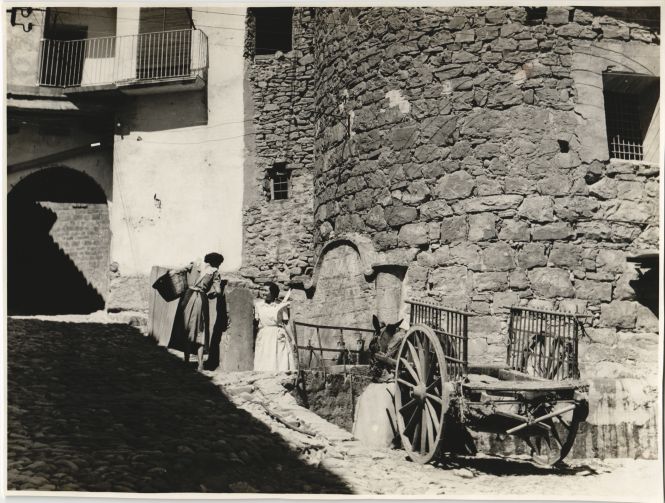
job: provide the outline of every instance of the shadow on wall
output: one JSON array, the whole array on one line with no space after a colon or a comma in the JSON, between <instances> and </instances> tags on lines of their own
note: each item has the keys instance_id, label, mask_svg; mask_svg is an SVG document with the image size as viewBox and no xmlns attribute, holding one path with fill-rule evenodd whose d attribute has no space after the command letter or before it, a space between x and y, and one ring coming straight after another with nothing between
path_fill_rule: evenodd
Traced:
<instances>
[{"instance_id":1,"label":"shadow on wall","mask_svg":"<svg viewBox=\"0 0 665 503\"><path fill-rule=\"evenodd\" d=\"M121 122L125 124L128 132L149 132L166 131L191 127L208 125L207 91L205 89L200 91L178 92L135 96L133 100L128 102L122 114ZM172 141L181 141L175 135ZM242 129L242 123L237 123L238 128ZM229 122L232 126L235 122Z\"/></svg>"},{"instance_id":2,"label":"shadow on wall","mask_svg":"<svg viewBox=\"0 0 665 503\"><path fill-rule=\"evenodd\" d=\"M210 340L209 355L205 365L206 365L206 370L213 370L217 369L220 363L220 346L223 333L228 327L228 316L225 296L220 296L216 298L215 305L215 309L216 315L215 322L211 331Z\"/></svg>"},{"instance_id":3,"label":"shadow on wall","mask_svg":"<svg viewBox=\"0 0 665 503\"><path fill-rule=\"evenodd\" d=\"M654 268L649 268L644 272L638 269L638 278L634 280L630 281L630 285L634 290L637 301L649 309L657 318L659 314L659 298L658 275L658 267L652 267Z\"/></svg>"},{"instance_id":4,"label":"shadow on wall","mask_svg":"<svg viewBox=\"0 0 665 503\"><path fill-rule=\"evenodd\" d=\"M7 201L7 249L8 315L57 314L90 313L104 308L104 299L91 285L69 256L68 257L49 234L58 217L56 213L40 204L41 201L83 203L106 203L105 195L92 179L76 171L66 168L52 168L32 174L22 181L9 193Z\"/></svg>"}]
</instances>

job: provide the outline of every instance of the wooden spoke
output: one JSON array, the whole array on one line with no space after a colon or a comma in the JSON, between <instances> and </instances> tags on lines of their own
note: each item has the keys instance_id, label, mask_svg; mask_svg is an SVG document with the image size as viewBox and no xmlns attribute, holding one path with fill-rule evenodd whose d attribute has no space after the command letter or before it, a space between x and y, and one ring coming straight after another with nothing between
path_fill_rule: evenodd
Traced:
<instances>
[{"instance_id":1,"label":"wooden spoke","mask_svg":"<svg viewBox=\"0 0 665 503\"><path fill-rule=\"evenodd\" d=\"M415 388L417 386L415 385L416 384L410 383L400 378L397 378L397 382L401 384L411 388Z\"/></svg>"},{"instance_id":2,"label":"wooden spoke","mask_svg":"<svg viewBox=\"0 0 665 503\"><path fill-rule=\"evenodd\" d=\"M441 406L444 403L442 399L429 393L427 393L426 396L426 398L434 401L440 404Z\"/></svg>"},{"instance_id":3,"label":"wooden spoke","mask_svg":"<svg viewBox=\"0 0 665 503\"><path fill-rule=\"evenodd\" d=\"M439 375L431 384L427 386L426 391L429 393L434 387L435 386L441 382L441 378Z\"/></svg>"},{"instance_id":4,"label":"wooden spoke","mask_svg":"<svg viewBox=\"0 0 665 503\"><path fill-rule=\"evenodd\" d=\"M426 407L429 413L432 425L434 429L434 437L438 436L439 431L438 422L438 416L435 411L433 406L428 402L426 402Z\"/></svg>"},{"instance_id":5,"label":"wooden spoke","mask_svg":"<svg viewBox=\"0 0 665 503\"><path fill-rule=\"evenodd\" d=\"M426 356L425 345L423 338L418 337L416 341L416 346L418 353L419 358L421 365L421 375L425 384L426 384L427 380L427 375L429 372L429 367Z\"/></svg>"},{"instance_id":6,"label":"wooden spoke","mask_svg":"<svg viewBox=\"0 0 665 503\"><path fill-rule=\"evenodd\" d=\"M537 452L540 453L542 450L542 437L536 437L535 441L536 447Z\"/></svg>"},{"instance_id":7,"label":"wooden spoke","mask_svg":"<svg viewBox=\"0 0 665 503\"><path fill-rule=\"evenodd\" d=\"M525 437L524 439L530 448L532 452L532 454L536 452L536 448L534 444L533 443L533 439L530 437Z\"/></svg>"},{"instance_id":8,"label":"wooden spoke","mask_svg":"<svg viewBox=\"0 0 665 503\"><path fill-rule=\"evenodd\" d=\"M414 398L401 407L398 412L401 413L405 410L409 408L418 403L416 399Z\"/></svg>"},{"instance_id":9,"label":"wooden spoke","mask_svg":"<svg viewBox=\"0 0 665 503\"><path fill-rule=\"evenodd\" d=\"M443 432L443 425L449 399L443 394L448 389L445 385L446 375L445 356L438 336L426 325L414 325L407 333L402 342L397 359L395 390L395 405L397 425L402 441L403 448L407 451L412 460L419 463L426 463L433 459L439 449Z\"/></svg>"},{"instance_id":10,"label":"wooden spoke","mask_svg":"<svg viewBox=\"0 0 665 503\"><path fill-rule=\"evenodd\" d=\"M410 417L405 427L405 432L410 430L411 427L415 425L415 420L420 417L419 416L419 407L414 410L414 411Z\"/></svg>"},{"instance_id":11,"label":"wooden spoke","mask_svg":"<svg viewBox=\"0 0 665 503\"><path fill-rule=\"evenodd\" d=\"M418 446L418 451L420 451L419 447L420 447L421 432L422 428L422 414L419 414L418 419L420 419L416 422L415 429L413 437L412 448L415 450Z\"/></svg>"},{"instance_id":12,"label":"wooden spoke","mask_svg":"<svg viewBox=\"0 0 665 503\"><path fill-rule=\"evenodd\" d=\"M429 371L427 373L427 379L425 382L429 390L429 386L434 383L432 383L432 378L434 377L434 373L436 369L436 365L432 365L431 366L430 361L432 358L432 352L428 350L427 353L427 367L429 367ZM429 346L429 342L428 340L428 344Z\"/></svg>"},{"instance_id":13,"label":"wooden spoke","mask_svg":"<svg viewBox=\"0 0 665 503\"><path fill-rule=\"evenodd\" d=\"M401 356L400 360L403 366L409 373L412 376L416 383L420 382L419 376L416 373L411 366L411 363L406 360L406 358L402 357Z\"/></svg>"},{"instance_id":14,"label":"wooden spoke","mask_svg":"<svg viewBox=\"0 0 665 503\"><path fill-rule=\"evenodd\" d=\"M566 429L570 430L571 426L571 423L570 423L562 417L560 416L557 417L558 421L562 423L562 424Z\"/></svg>"},{"instance_id":15,"label":"wooden spoke","mask_svg":"<svg viewBox=\"0 0 665 503\"><path fill-rule=\"evenodd\" d=\"M548 427L546 431L535 435L533 433L524 439L532 449L533 453L532 455L534 462L541 465L548 466L553 466L562 461L569 453L573 445L578 430L579 422L575 418L575 414L573 413L571 422L563 418L563 414L549 418L540 424ZM549 407L544 409L539 410L537 415L541 415L549 413L556 412L556 408Z\"/></svg>"},{"instance_id":16,"label":"wooden spoke","mask_svg":"<svg viewBox=\"0 0 665 503\"><path fill-rule=\"evenodd\" d=\"M552 425L552 429L550 437L553 440L558 444L558 448L561 449L563 448L563 443L560 438L559 434L554 426L555 425Z\"/></svg>"},{"instance_id":17,"label":"wooden spoke","mask_svg":"<svg viewBox=\"0 0 665 503\"><path fill-rule=\"evenodd\" d=\"M407 344L409 348L410 353L411 353L415 368L419 378L422 380L424 376L424 374L422 370L422 366L420 358L417 351L411 342L407 341Z\"/></svg>"},{"instance_id":18,"label":"wooden spoke","mask_svg":"<svg viewBox=\"0 0 665 503\"><path fill-rule=\"evenodd\" d=\"M428 416L424 409L421 418L420 444L420 452L424 454L427 448L427 432Z\"/></svg>"},{"instance_id":19,"label":"wooden spoke","mask_svg":"<svg viewBox=\"0 0 665 503\"><path fill-rule=\"evenodd\" d=\"M555 417L549 420L545 421L551 428L551 432L549 436L557 445L556 449L562 450L564 447L564 443L561 437L567 433L568 429L562 424L560 425L564 428L558 428L554 421Z\"/></svg>"}]
</instances>

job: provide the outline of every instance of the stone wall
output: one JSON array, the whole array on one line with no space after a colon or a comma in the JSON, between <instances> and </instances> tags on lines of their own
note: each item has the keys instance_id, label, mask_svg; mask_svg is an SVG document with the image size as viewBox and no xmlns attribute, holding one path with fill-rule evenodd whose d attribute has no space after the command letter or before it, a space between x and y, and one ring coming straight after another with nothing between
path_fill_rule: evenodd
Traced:
<instances>
[{"instance_id":1,"label":"stone wall","mask_svg":"<svg viewBox=\"0 0 665 503\"><path fill-rule=\"evenodd\" d=\"M658 357L650 352L657 340L655 315L638 303L631 282L635 277L634 267L625 261L627 254L657 246L659 166L646 163L609 161L606 143L584 133L604 128L604 117L589 122L583 106L592 101L575 75L574 57L594 55L606 61L592 70L600 73L611 65L620 70L658 75L658 38L639 25L580 9L550 7L536 16L529 8L475 8L435 9L322 9L317 11L317 133L315 145L315 246L344 232L355 232L371 237L377 250L412 250L415 257L405 279L408 297L431 299L473 312L469 347L471 360L504 361L507 308L513 304L593 313L592 341L583 357L583 369L603 377L633 375L656 377ZM636 360L623 352L640 354ZM334 23L338 30L324 29Z\"/></svg>"},{"instance_id":2,"label":"stone wall","mask_svg":"<svg viewBox=\"0 0 665 503\"><path fill-rule=\"evenodd\" d=\"M312 53L313 35L311 19L312 11L307 8L296 8L293 17L293 50L286 54L279 52L273 55L253 56L253 17L249 14L246 56L245 114L249 120L245 140L245 190L243 220L243 274L250 279L287 282L294 277L304 274L311 264L312 252L311 232L313 191L312 172L313 161L314 117L313 80L315 76L315 67ZM288 199L271 201L268 171L276 163L285 163L289 173L290 183Z\"/></svg>"},{"instance_id":3,"label":"stone wall","mask_svg":"<svg viewBox=\"0 0 665 503\"><path fill-rule=\"evenodd\" d=\"M338 426L350 432L352 431L358 398L371 382L371 378L368 374L367 369L363 367L350 367L348 372L322 372L313 370L301 373L302 380L299 388L292 392L305 406L320 416Z\"/></svg>"},{"instance_id":4,"label":"stone wall","mask_svg":"<svg viewBox=\"0 0 665 503\"><path fill-rule=\"evenodd\" d=\"M104 204L78 203L39 202L41 206L55 213L56 219L50 230L49 234L55 243L72 262L85 279L97 292L100 296L106 300L108 293L108 278L110 231L108 206Z\"/></svg>"}]
</instances>

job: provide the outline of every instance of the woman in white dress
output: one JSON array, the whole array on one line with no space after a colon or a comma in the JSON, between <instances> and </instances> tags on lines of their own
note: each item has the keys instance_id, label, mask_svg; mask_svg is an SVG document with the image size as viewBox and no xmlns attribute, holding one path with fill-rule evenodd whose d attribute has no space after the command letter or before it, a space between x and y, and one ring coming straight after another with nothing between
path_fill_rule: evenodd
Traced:
<instances>
[{"instance_id":1,"label":"woman in white dress","mask_svg":"<svg viewBox=\"0 0 665 503\"><path fill-rule=\"evenodd\" d=\"M288 303L278 303L279 288L275 283L270 283L265 299L257 301L255 305L255 318L258 322L258 331L255 348L254 371L282 371L295 370L296 368L289 335L285 327L285 323L288 319Z\"/></svg>"}]
</instances>

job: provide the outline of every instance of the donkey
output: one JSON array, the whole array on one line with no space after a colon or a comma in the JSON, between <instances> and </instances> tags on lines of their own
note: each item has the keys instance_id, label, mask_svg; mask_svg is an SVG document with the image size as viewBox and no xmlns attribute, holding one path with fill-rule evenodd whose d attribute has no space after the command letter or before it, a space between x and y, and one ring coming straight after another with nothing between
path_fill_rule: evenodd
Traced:
<instances>
[{"instance_id":1,"label":"donkey","mask_svg":"<svg viewBox=\"0 0 665 503\"><path fill-rule=\"evenodd\" d=\"M399 328L403 320L400 320L395 323L389 324L380 321L376 315L373 315L372 322L374 330L374 335L368 346L369 354L369 363L372 370L372 374L377 378L383 373L383 369L387 368L386 364L377 359L377 353L381 353L384 356L394 359L398 352L405 332Z\"/></svg>"},{"instance_id":2,"label":"donkey","mask_svg":"<svg viewBox=\"0 0 665 503\"><path fill-rule=\"evenodd\" d=\"M379 351L389 356L395 355L398 350L405 332L400 329L403 319L391 324L387 324L379 320L377 316L373 314L372 322L374 330L374 336L368 347L372 348L373 344L377 351Z\"/></svg>"}]
</instances>

